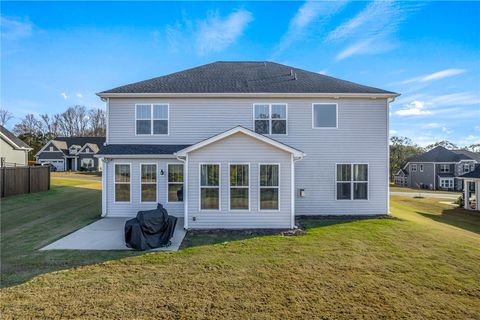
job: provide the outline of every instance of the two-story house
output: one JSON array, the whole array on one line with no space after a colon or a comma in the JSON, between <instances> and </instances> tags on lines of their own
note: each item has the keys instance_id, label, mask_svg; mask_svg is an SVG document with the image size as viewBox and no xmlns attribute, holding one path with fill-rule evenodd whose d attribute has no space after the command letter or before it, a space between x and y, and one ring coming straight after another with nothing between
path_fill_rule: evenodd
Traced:
<instances>
[{"instance_id":1,"label":"two-story house","mask_svg":"<svg viewBox=\"0 0 480 320\"><path fill-rule=\"evenodd\" d=\"M100 147L105 143L105 137L57 137L44 145L35 156L37 163L43 164L49 164L53 166L55 171L102 171L102 162L97 158L93 156L98 153Z\"/></svg>"},{"instance_id":2,"label":"two-story house","mask_svg":"<svg viewBox=\"0 0 480 320\"><path fill-rule=\"evenodd\" d=\"M480 154L466 150L449 150L443 147L439 146L431 150L409 160L402 169L397 172L394 176L394 181L396 185L406 186L414 188L421 188L442 190L463 191L463 179L458 177L474 170L476 164L480 162Z\"/></svg>"},{"instance_id":3,"label":"two-story house","mask_svg":"<svg viewBox=\"0 0 480 320\"><path fill-rule=\"evenodd\" d=\"M184 218L184 228L290 228L294 226L295 215L388 215L389 104L398 94L271 62L216 62L164 76L123 86L98 93L107 106L107 127L106 142L97 155L104 162L102 207L104 217L135 216L137 211L154 208L157 202L163 203L170 214Z\"/></svg>"}]
</instances>

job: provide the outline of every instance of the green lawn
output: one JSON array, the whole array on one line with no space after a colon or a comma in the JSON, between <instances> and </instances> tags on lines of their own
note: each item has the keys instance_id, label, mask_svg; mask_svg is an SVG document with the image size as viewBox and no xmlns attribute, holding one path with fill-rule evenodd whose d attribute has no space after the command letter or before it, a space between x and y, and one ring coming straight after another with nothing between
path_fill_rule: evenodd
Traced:
<instances>
[{"instance_id":1,"label":"green lawn","mask_svg":"<svg viewBox=\"0 0 480 320\"><path fill-rule=\"evenodd\" d=\"M393 192L404 192L413 193L411 192L418 193L431 193L450 194L455 194L459 196L461 195L461 192L444 190L434 190L422 189L418 189L407 187L402 187L393 185L395 184L390 184L390 191Z\"/></svg>"},{"instance_id":2,"label":"green lawn","mask_svg":"<svg viewBox=\"0 0 480 320\"><path fill-rule=\"evenodd\" d=\"M9 199L5 201L11 210L7 215L18 223L9 223L4 230L4 208L2 203L2 229L11 235L5 238L2 231L2 256L21 269L43 268L36 273L106 260L110 261L42 275L20 285L3 289L0 310L3 318L170 318L177 319L200 318L240 318L259 319L282 318L367 319L390 318L431 319L477 319L480 312L480 215L439 203L439 199L426 198L392 197L393 219L371 219L354 221L336 220L305 220L301 223L308 227L306 235L289 237L276 235L260 236L239 233L231 235L210 233L189 235L186 240L187 247L177 252L149 253L121 259L113 253L38 253L33 250L51 241L59 235L95 219L100 199L97 191L78 186L58 187L49 195L38 195L36 202L25 195L24 201ZM8 245L20 239L17 232L28 230L28 241L15 249ZM58 207L66 217L60 217L50 206L57 203L53 199L64 204ZM10 270L10 284L21 280L12 281L15 270ZM57 215L59 221L43 216ZM15 257L20 251L24 257ZM68 203L72 209L64 209ZM79 212L79 207L88 207Z\"/></svg>"}]
</instances>

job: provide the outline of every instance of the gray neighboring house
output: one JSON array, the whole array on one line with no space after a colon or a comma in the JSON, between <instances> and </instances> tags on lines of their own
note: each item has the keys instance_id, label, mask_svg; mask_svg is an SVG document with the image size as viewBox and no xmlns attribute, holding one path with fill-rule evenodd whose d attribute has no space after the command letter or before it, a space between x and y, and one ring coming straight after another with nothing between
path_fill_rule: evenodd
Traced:
<instances>
[{"instance_id":1,"label":"gray neighboring house","mask_svg":"<svg viewBox=\"0 0 480 320\"><path fill-rule=\"evenodd\" d=\"M440 190L463 191L463 179L458 177L474 170L476 164L480 163L480 154L466 150L449 150L443 147L439 146L431 150L409 160L402 169L399 170L394 176L394 183L400 186L404 186L421 189L422 188Z\"/></svg>"},{"instance_id":2,"label":"gray neighboring house","mask_svg":"<svg viewBox=\"0 0 480 320\"><path fill-rule=\"evenodd\" d=\"M105 137L58 137L49 141L35 156L37 163L44 164L49 164L54 165L57 171L102 171L102 163L93 155L97 154L100 148L105 142Z\"/></svg>"},{"instance_id":3,"label":"gray neighboring house","mask_svg":"<svg viewBox=\"0 0 480 320\"><path fill-rule=\"evenodd\" d=\"M389 213L389 160L389 132L388 117L389 103L399 94L272 62L217 62L104 91L97 94L107 105L107 125L106 144L96 156L103 161L102 202L102 216L115 217L134 217L138 211L155 208L157 202L162 203L170 214L184 218L185 229L213 228L294 228L296 215L376 215Z\"/></svg>"},{"instance_id":4,"label":"gray neighboring house","mask_svg":"<svg viewBox=\"0 0 480 320\"><path fill-rule=\"evenodd\" d=\"M11 132L4 127L0 125L0 166L28 166L28 154L32 149L24 142L17 137Z\"/></svg>"}]
</instances>

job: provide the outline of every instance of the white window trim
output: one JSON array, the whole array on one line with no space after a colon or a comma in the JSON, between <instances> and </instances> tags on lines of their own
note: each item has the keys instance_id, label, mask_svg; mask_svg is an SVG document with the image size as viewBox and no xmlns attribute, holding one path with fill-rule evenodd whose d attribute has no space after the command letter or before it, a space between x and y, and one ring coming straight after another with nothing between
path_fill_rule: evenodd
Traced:
<instances>
[{"instance_id":1,"label":"white window trim","mask_svg":"<svg viewBox=\"0 0 480 320\"><path fill-rule=\"evenodd\" d=\"M169 136L170 132L170 104L168 103L162 103L158 102L160 103L141 103L135 104L135 136ZM144 105L149 105L150 107L150 134L138 134L137 131L137 120L149 120L147 119L137 119L137 109L139 105L146 106ZM154 120L167 120L167 133L165 134L154 134L153 131L153 126ZM167 106L167 119L163 119L155 118L153 117L154 111L154 105L163 105Z\"/></svg>"},{"instance_id":2,"label":"white window trim","mask_svg":"<svg viewBox=\"0 0 480 320\"><path fill-rule=\"evenodd\" d=\"M81 158L80 161L80 167L84 167L82 165L83 161L89 159L87 160L92 160L92 167L90 168L95 168L95 165L94 158Z\"/></svg>"},{"instance_id":3,"label":"white window trim","mask_svg":"<svg viewBox=\"0 0 480 320\"><path fill-rule=\"evenodd\" d=\"M344 202L351 201L361 201L366 202L364 201L369 201L370 197L370 168L369 163L353 163L344 162L340 163L335 163L335 178L334 176L335 184L335 192L334 197L336 201ZM351 179L349 182L345 181L342 181L345 183L350 183L351 185L351 195L350 199L338 199L337 196L337 183L341 183L343 182L337 180L337 166L340 165L350 165L351 169ZM367 181L355 181L354 179L354 175L353 166L356 165L367 165ZM354 183L367 183L367 199L354 199Z\"/></svg>"},{"instance_id":4,"label":"white window trim","mask_svg":"<svg viewBox=\"0 0 480 320\"><path fill-rule=\"evenodd\" d=\"M454 178L440 178L440 179L439 183L441 188L454 188ZM445 181L448 181L449 182L449 186L445 186L441 184ZM450 185L451 182L451 187Z\"/></svg>"},{"instance_id":5,"label":"white window trim","mask_svg":"<svg viewBox=\"0 0 480 320\"><path fill-rule=\"evenodd\" d=\"M446 164L440 164L440 167L439 172L442 173L449 173L450 171L450 165ZM446 170L443 170L443 168L446 168Z\"/></svg>"},{"instance_id":6,"label":"white window trim","mask_svg":"<svg viewBox=\"0 0 480 320\"><path fill-rule=\"evenodd\" d=\"M469 173L470 171L470 164L468 163L464 163L463 166L463 173Z\"/></svg>"},{"instance_id":7,"label":"white window trim","mask_svg":"<svg viewBox=\"0 0 480 320\"><path fill-rule=\"evenodd\" d=\"M280 163L274 163L268 162L266 163L258 163L258 178L257 176L258 184L257 186L258 190L258 211L261 212L279 212L281 209L281 188L280 190L281 182L281 167ZM277 165L278 167L278 186L265 186L261 187L260 184L260 175L261 169L260 169L262 165ZM278 190L278 209L262 209L260 208L261 202L261 198L260 194L261 188L277 188Z\"/></svg>"},{"instance_id":8,"label":"white window trim","mask_svg":"<svg viewBox=\"0 0 480 320\"><path fill-rule=\"evenodd\" d=\"M215 163L201 162L203 163L199 163L198 174L199 179L198 200L198 207L200 212L217 212L221 211L221 199L222 201L221 192L221 180L222 174L221 167L221 163ZM202 209L201 206L201 191L202 187L205 188L218 188L219 192L219 204L218 209ZM201 166L203 165L218 165L219 167L219 177L218 186L202 186L201 183Z\"/></svg>"},{"instance_id":9,"label":"white window trim","mask_svg":"<svg viewBox=\"0 0 480 320\"><path fill-rule=\"evenodd\" d=\"M166 202L170 204L183 204L185 200L185 195L186 191L185 186L185 164L180 162L174 163L175 162L171 162L166 164L167 165L166 174ZM181 165L183 168L183 182L181 183L177 182L173 182L170 184L181 184L183 187L183 201L169 201L169 189L168 187L170 183L169 180L169 166L172 165Z\"/></svg>"},{"instance_id":10,"label":"white window trim","mask_svg":"<svg viewBox=\"0 0 480 320\"><path fill-rule=\"evenodd\" d=\"M113 200L114 204L131 204L132 202L132 165L131 163L127 163L121 162L123 163L114 163L113 172L113 184L114 182L113 189ZM129 167L130 178L130 182L126 183L127 182L117 182L115 181L116 167L118 165L128 165ZM129 201L116 201L116 187L115 189L116 184L129 184L130 186L129 191L130 189Z\"/></svg>"},{"instance_id":11,"label":"white window trim","mask_svg":"<svg viewBox=\"0 0 480 320\"><path fill-rule=\"evenodd\" d=\"M229 211L234 212L250 212L251 210L251 174L250 163L234 162L232 163L228 163L228 207ZM248 190L248 208L246 209L232 209L231 206L231 188L232 188L230 180L230 173L231 165L247 165L248 169L248 185L246 186L233 186L233 188L247 188Z\"/></svg>"},{"instance_id":12,"label":"white window trim","mask_svg":"<svg viewBox=\"0 0 480 320\"><path fill-rule=\"evenodd\" d=\"M417 164L411 164L411 172L417 172Z\"/></svg>"},{"instance_id":13,"label":"white window trim","mask_svg":"<svg viewBox=\"0 0 480 320\"><path fill-rule=\"evenodd\" d=\"M419 170L420 172L424 172L424 165L422 164L419 165Z\"/></svg>"},{"instance_id":14,"label":"white window trim","mask_svg":"<svg viewBox=\"0 0 480 320\"><path fill-rule=\"evenodd\" d=\"M312 129L328 130L333 129L338 129L338 103L327 103L323 102L325 103L312 103L311 113L312 121ZM315 105L335 105L336 107L336 123L335 127L316 127L315 124L314 117L314 113Z\"/></svg>"},{"instance_id":15,"label":"white window trim","mask_svg":"<svg viewBox=\"0 0 480 320\"><path fill-rule=\"evenodd\" d=\"M253 106L253 131L256 132L255 127L255 120L268 120L269 122L269 133L265 134L261 134L263 135L276 136L287 136L288 134L288 104L286 103L280 102L274 103L254 103ZM264 105L262 106L268 105L269 109L269 118L263 119L256 119L255 116L255 107L258 105ZM286 130L285 134L273 133L272 132L272 121L274 120L285 120L286 122ZM273 118L271 117L272 113L272 105L285 105L286 111L286 117L284 118Z\"/></svg>"},{"instance_id":16,"label":"white window trim","mask_svg":"<svg viewBox=\"0 0 480 320\"><path fill-rule=\"evenodd\" d=\"M140 163L139 166L140 171L139 172L139 197L140 203L144 204L148 204L157 203L158 201L158 194L159 190L158 185L158 178L159 176L158 171L158 167L159 167L157 163ZM154 182L142 182L142 166L144 165L155 165L156 181ZM156 186L155 195L155 200L153 201L143 201L142 198L142 185L154 185Z\"/></svg>"}]
</instances>

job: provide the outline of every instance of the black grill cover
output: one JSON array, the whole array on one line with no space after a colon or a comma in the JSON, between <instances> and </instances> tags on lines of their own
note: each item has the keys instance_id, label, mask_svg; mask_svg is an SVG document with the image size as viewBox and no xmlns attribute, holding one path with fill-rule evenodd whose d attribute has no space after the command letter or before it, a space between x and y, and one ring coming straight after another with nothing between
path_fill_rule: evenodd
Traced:
<instances>
[{"instance_id":1,"label":"black grill cover","mask_svg":"<svg viewBox=\"0 0 480 320\"><path fill-rule=\"evenodd\" d=\"M167 210L163 208L162 204L158 204L157 209L146 211L139 211L136 217L125 222L125 240L127 247L139 250L146 250L168 245L173 235L177 220L177 217L169 216Z\"/></svg>"}]
</instances>

